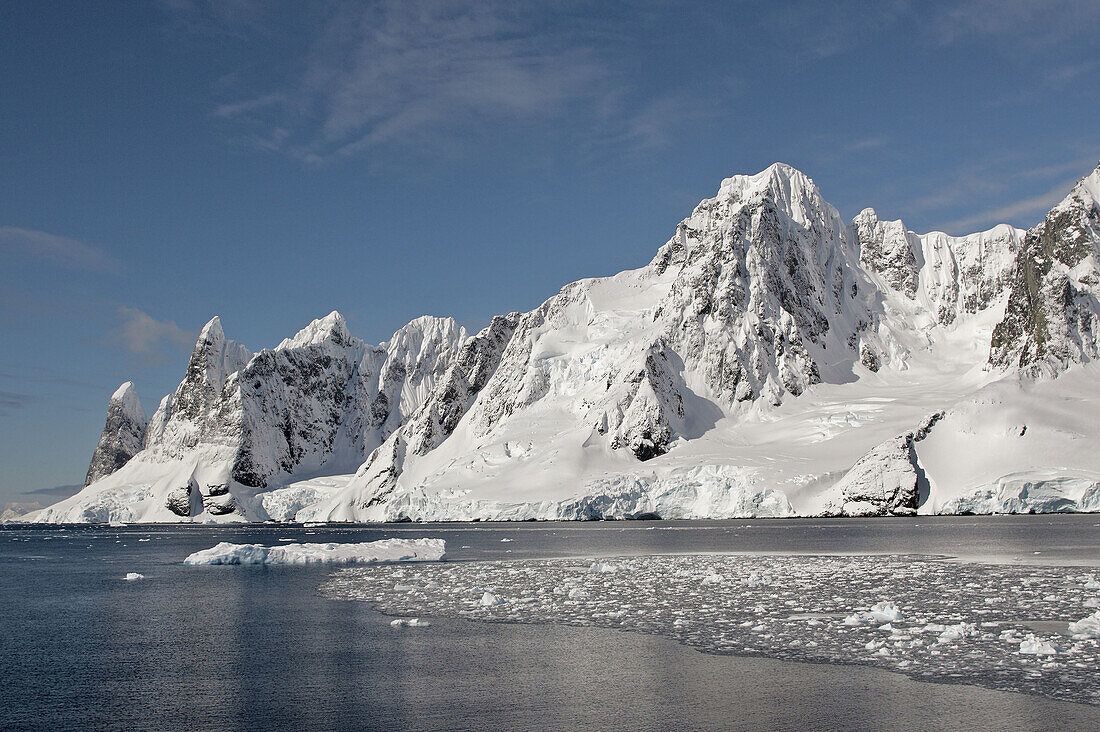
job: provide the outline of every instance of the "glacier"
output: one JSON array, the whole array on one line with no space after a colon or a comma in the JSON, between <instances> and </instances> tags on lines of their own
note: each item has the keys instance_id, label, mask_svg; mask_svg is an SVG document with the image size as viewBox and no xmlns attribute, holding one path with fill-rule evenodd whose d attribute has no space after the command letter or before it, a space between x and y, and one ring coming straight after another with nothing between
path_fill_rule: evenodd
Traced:
<instances>
[{"instance_id":1,"label":"glacier","mask_svg":"<svg viewBox=\"0 0 1100 732\"><path fill-rule=\"evenodd\" d=\"M202 330L180 385L147 421L132 386L124 384L110 401L107 421L81 492L38 513L42 522L417 521L760 517L1074 511L1100 511L1100 425L1094 417L1100 390L1100 167L1082 180L1038 225L1027 231L1003 225L965 236L918 234L868 208L846 223L806 174L780 162L755 175L733 175L684 219L647 265L615 275L572 282L532 311L503 314L472 335L448 317L419 317L376 346L353 337L336 311L273 347L254 352L227 338L217 316Z\"/></svg>"}]
</instances>

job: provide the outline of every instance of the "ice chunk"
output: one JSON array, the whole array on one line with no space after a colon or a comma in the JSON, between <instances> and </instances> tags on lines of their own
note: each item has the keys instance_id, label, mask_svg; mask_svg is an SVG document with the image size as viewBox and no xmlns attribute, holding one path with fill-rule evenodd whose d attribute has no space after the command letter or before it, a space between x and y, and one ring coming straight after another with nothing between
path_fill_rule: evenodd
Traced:
<instances>
[{"instance_id":1,"label":"ice chunk","mask_svg":"<svg viewBox=\"0 0 1100 732\"><path fill-rule=\"evenodd\" d=\"M883 601L872 606L869 611L863 611L855 613L844 618L843 624L853 626L889 623L902 619L902 612L894 603Z\"/></svg>"},{"instance_id":2,"label":"ice chunk","mask_svg":"<svg viewBox=\"0 0 1100 732\"><path fill-rule=\"evenodd\" d=\"M961 622L954 625L946 626L938 636L938 643L945 643L960 640L967 637L977 635L978 631L974 623Z\"/></svg>"},{"instance_id":3,"label":"ice chunk","mask_svg":"<svg viewBox=\"0 0 1100 732\"><path fill-rule=\"evenodd\" d=\"M406 627L430 627L430 622L422 621L418 618L399 618L391 621L390 625L395 628Z\"/></svg>"},{"instance_id":4,"label":"ice chunk","mask_svg":"<svg viewBox=\"0 0 1100 732\"><path fill-rule=\"evenodd\" d=\"M437 561L444 556L445 542L441 539L387 539L373 542L355 543L295 543L272 547L255 544L237 544L222 542L211 548L193 553L183 561L188 565L297 565L323 563L340 564L362 564L380 562L413 561Z\"/></svg>"},{"instance_id":5,"label":"ice chunk","mask_svg":"<svg viewBox=\"0 0 1100 732\"><path fill-rule=\"evenodd\" d=\"M1058 653L1057 648L1050 643L1041 639L1033 634L1029 633L1020 643L1019 653L1030 655L1054 655Z\"/></svg>"},{"instance_id":6,"label":"ice chunk","mask_svg":"<svg viewBox=\"0 0 1100 732\"><path fill-rule=\"evenodd\" d=\"M133 581L144 580L145 576L142 574L134 572L128 572L123 579L126 581Z\"/></svg>"},{"instance_id":7,"label":"ice chunk","mask_svg":"<svg viewBox=\"0 0 1100 732\"><path fill-rule=\"evenodd\" d=\"M1078 621L1069 623L1069 632L1077 638L1100 638L1100 609L1098 611Z\"/></svg>"},{"instance_id":8,"label":"ice chunk","mask_svg":"<svg viewBox=\"0 0 1100 732\"><path fill-rule=\"evenodd\" d=\"M592 573L613 573L618 571L618 567L616 565L608 563L601 563L597 562L592 564L589 570Z\"/></svg>"},{"instance_id":9,"label":"ice chunk","mask_svg":"<svg viewBox=\"0 0 1100 732\"><path fill-rule=\"evenodd\" d=\"M480 605L484 607L491 607L503 604L505 600L494 594L489 592L485 592L479 602Z\"/></svg>"}]
</instances>

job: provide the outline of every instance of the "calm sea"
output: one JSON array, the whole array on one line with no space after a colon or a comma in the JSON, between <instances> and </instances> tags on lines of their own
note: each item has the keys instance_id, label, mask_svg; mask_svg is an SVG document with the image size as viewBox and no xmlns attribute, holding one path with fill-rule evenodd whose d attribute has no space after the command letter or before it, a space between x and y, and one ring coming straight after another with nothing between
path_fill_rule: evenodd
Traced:
<instances>
[{"instance_id":1,"label":"calm sea","mask_svg":"<svg viewBox=\"0 0 1100 732\"><path fill-rule=\"evenodd\" d=\"M1100 566L1100 516L1062 516L889 519L404 525L311 528L267 525L239 527L0 527L0 615L5 621L0 648L0 729L517 729L1100 729L1100 708L966 686L924 683L873 668L807 664L704 654L662 638L604 629L481 623L433 618L431 627L400 631L364 603L328 600L316 593L332 567L184 567L183 557L221 541L277 544L281 541L365 541L393 537L440 537L447 541L447 561L702 552L940 554L975 561ZM144 581L123 581L128 571L146 575Z\"/></svg>"}]
</instances>

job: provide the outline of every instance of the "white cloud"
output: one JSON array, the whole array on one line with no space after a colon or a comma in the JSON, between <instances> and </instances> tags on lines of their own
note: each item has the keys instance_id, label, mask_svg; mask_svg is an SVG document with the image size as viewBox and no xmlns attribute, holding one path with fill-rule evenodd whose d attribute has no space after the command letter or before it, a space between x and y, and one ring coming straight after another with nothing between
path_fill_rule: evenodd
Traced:
<instances>
[{"instance_id":1,"label":"white cloud","mask_svg":"<svg viewBox=\"0 0 1100 732\"><path fill-rule=\"evenodd\" d=\"M73 239L44 232L7 226L0 226L0 251L6 257L19 255L27 256L50 263L75 269L102 271L117 269L117 263L102 250Z\"/></svg>"},{"instance_id":2,"label":"white cloud","mask_svg":"<svg viewBox=\"0 0 1100 732\"><path fill-rule=\"evenodd\" d=\"M165 349L189 351L193 346L197 338L197 331L182 330L174 321L158 321L140 309L129 307L120 307L117 312L122 322L110 335L110 340L121 345L131 353L149 361L161 360Z\"/></svg>"}]
</instances>

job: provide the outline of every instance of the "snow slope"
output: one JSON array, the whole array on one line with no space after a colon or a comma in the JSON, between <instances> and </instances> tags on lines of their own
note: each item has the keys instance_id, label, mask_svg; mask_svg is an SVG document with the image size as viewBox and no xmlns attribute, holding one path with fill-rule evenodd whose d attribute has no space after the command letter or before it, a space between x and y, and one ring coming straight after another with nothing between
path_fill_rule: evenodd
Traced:
<instances>
[{"instance_id":1,"label":"snow slope","mask_svg":"<svg viewBox=\"0 0 1100 732\"><path fill-rule=\"evenodd\" d=\"M730 177L685 219L648 265L612 276L573 282L531 312L498 316L481 332L469 336L448 319L420 318L377 347L353 339L338 313L316 321L294 337L254 355L223 337L217 318L202 332L184 381L151 419L143 450L120 469L39 516L46 521L284 520L335 521L594 518L657 515L668 518L1100 509L1094 487L1100 464L1083 446L1100 436L1085 404L1095 398L1097 338L1100 170L1091 174L1030 233L1003 225L968 236L919 235L866 209L847 225L807 175L778 163L755 175Z\"/></svg>"}]
</instances>

